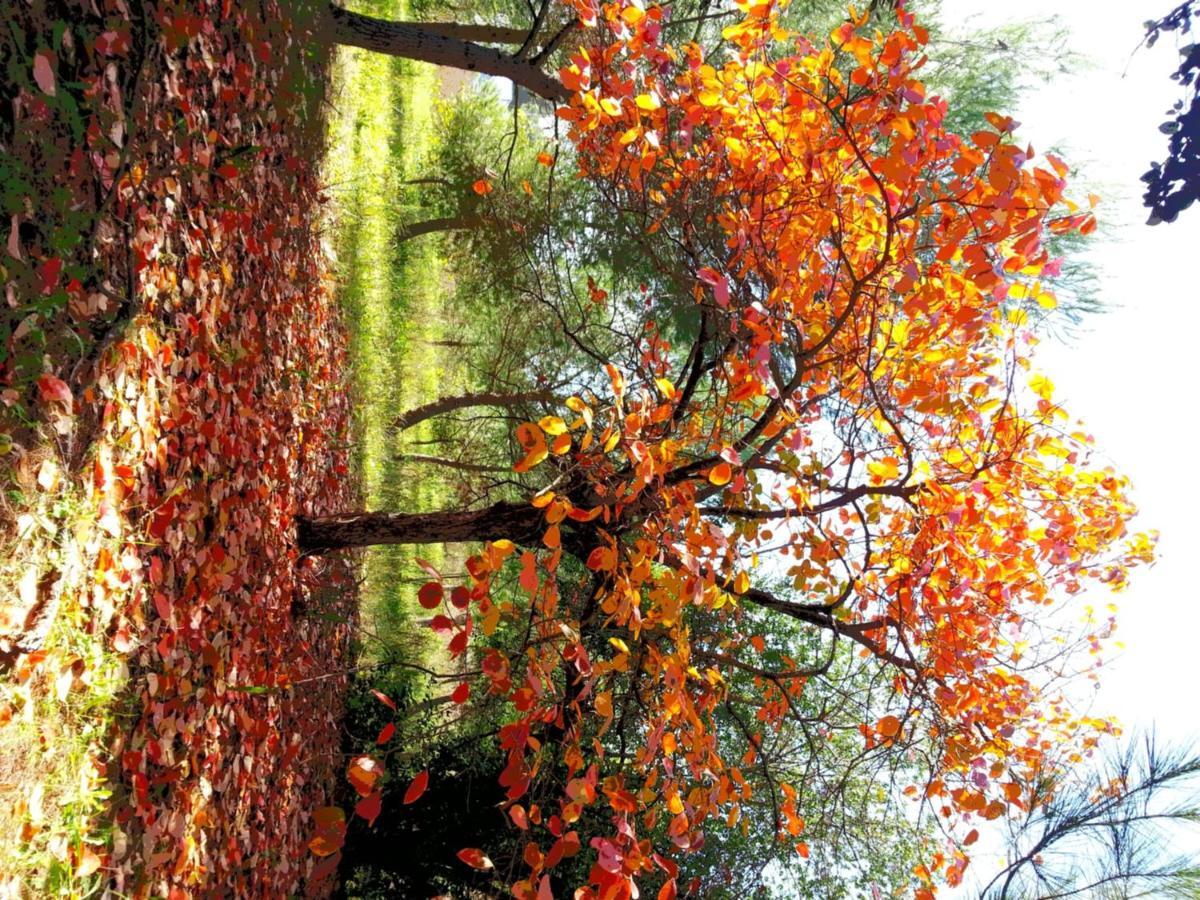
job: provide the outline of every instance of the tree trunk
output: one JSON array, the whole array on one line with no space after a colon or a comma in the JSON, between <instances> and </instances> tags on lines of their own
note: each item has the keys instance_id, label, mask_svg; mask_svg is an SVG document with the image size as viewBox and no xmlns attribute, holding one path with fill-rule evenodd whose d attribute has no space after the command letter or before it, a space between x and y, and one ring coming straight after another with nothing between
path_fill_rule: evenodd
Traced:
<instances>
[{"instance_id":1,"label":"tree trunk","mask_svg":"<svg viewBox=\"0 0 1200 900\"><path fill-rule=\"evenodd\" d=\"M506 394L490 392L468 393L462 395L442 397L402 414L392 421L392 427L401 430L409 428L425 420L456 410L480 406L508 407L527 402L554 402L556 398L553 392L548 390L539 390Z\"/></svg>"},{"instance_id":2,"label":"tree trunk","mask_svg":"<svg viewBox=\"0 0 1200 900\"><path fill-rule=\"evenodd\" d=\"M522 44L528 36L528 30L524 28L451 22L425 22L421 23L400 23L418 28L430 34L476 43Z\"/></svg>"},{"instance_id":3,"label":"tree trunk","mask_svg":"<svg viewBox=\"0 0 1200 900\"><path fill-rule=\"evenodd\" d=\"M544 526L541 511L526 503L522 504L500 502L484 509L465 511L443 511L419 514L364 512L297 519L297 539L301 551L316 553L351 547L361 547L385 544L467 543L507 538L517 543L535 542Z\"/></svg>"},{"instance_id":4,"label":"tree trunk","mask_svg":"<svg viewBox=\"0 0 1200 900\"><path fill-rule=\"evenodd\" d=\"M513 59L493 48L425 28L419 24L384 20L356 13L331 5L328 10L326 29L334 42L382 53L509 79L533 93L556 103L564 102L569 95L564 86L532 63Z\"/></svg>"},{"instance_id":5,"label":"tree trunk","mask_svg":"<svg viewBox=\"0 0 1200 900\"><path fill-rule=\"evenodd\" d=\"M450 217L441 217L410 224L401 228L397 237L398 243L427 234L455 230L466 230L478 227L482 224L483 220L479 215L459 215Z\"/></svg>"}]
</instances>

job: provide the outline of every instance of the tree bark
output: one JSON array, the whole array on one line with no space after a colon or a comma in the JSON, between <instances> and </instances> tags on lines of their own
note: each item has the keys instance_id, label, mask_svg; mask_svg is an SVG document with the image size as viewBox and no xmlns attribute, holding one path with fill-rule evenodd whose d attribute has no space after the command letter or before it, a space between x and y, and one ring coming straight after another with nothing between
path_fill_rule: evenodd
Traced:
<instances>
[{"instance_id":1,"label":"tree bark","mask_svg":"<svg viewBox=\"0 0 1200 900\"><path fill-rule=\"evenodd\" d=\"M461 409L479 406L509 407L523 402L553 402L556 398L552 391L542 390L505 394L490 392L470 393L454 396L442 397L404 413L392 421L392 427L402 430L434 417Z\"/></svg>"},{"instance_id":2,"label":"tree bark","mask_svg":"<svg viewBox=\"0 0 1200 900\"><path fill-rule=\"evenodd\" d=\"M482 224L483 220L479 215L459 215L457 216L434 218L411 224L403 227L397 237L398 242L403 242L427 234L455 230L466 230L478 227Z\"/></svg>"},{"instance_id":3,"label":"tree bark","mask_svg":"<svg viewBox=\"0 0 1200 900\"><path fill-rule=\"evenodd\" d=\"M484 509L464 511L443 511L419 514L364 512L297 519L297 541L302 552L318 553L344 548L393 544L467 543L507 538L517 543L530 543L537 540L544 523L541 511L527 503L500 502Z\"/></svg>"},{"instance_id":4,"label":"tree bark","mask_svg":"<svg viewBox=\"0 0 1200 900\"><path fill-rule=\"evenodd\" d=\"M528 36L528 30L524 28L451 22L434 22L412 23L405 22L400 24L410 25L431 34L476 43L522 44Z\"/></svg>"},{"instance_id":5,"label":"tree bark","mask_svg":"<svg viewBox=\"0 0 1200 900\"><path fill-rule=\"evenodd\" d=\"M542 71L538 65L512 58L495 49L413 23L384 20L360 14L331 5L328 9L326 29L334 42L382 53L509 79L533 93L555 103L564 102L569 95L562 84Z\"/></svg>"}]
</instances>

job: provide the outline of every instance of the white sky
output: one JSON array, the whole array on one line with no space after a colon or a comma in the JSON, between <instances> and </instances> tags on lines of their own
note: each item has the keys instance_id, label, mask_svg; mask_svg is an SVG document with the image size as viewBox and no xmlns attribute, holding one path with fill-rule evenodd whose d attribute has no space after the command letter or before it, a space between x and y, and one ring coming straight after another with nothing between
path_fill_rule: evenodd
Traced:
<instances>
[{"instance_id":1,"label":"white sky","mask_svg":"<svg viewBox=\"0 0 1200 900\"><path fill-rule=\"evenodd\" d=\"M1162 736L1179 742L1200 738L1196 662L1200 659L1200 573L1193 566L1200 558L1200 491L1195 390L1200 381L1194 367L1200 357L1200 208L1193 206L1174 223L1147 227L1139 176L1165 153L1166 138L1157 128L1181 90L1167 77L1179 60L1173 39L1134 53L1143 33L1142 23L1175 5L1167 0L944 0L942 20L968 34L977 25L1056 16L1069 28L1071 48L1089 57L1092 67L1036 90L1011 114L1022 123L1017 135L1040 152L1054 147L1083 168L1087 179L1104 197L1097 215L1111 226L1112 236L1096 239L1095 259L1100 269L1100 299L1110 312L1090 319L1086 330L1068 345L1049 340L1039 349L1038 364L1057 386L1058 399L1094 433L1100 454L1133 479L1141 527L1161 531L1159 560L1152 569L1136 571L1131 587L1118 598L1118 636L1126 648L1104 668L1092 711L1116 715L1128 730L1155 727ZM1093 590L1087 600L1100 609L1114 598L1103 590ZM972 874L983 875L988 862L976 857ZM949 896L975 896L970 890Z\"/></svg>"},{"instance_id":2,"label":"white sky","mask_svg":"<svg viewBox=\"0 0 1200 900\"><path fill-rule=\"evenodd\" d=\"M1192 662L1200 657L1200 574L1191 567L1200 555L1200 472L1193 471L1197 461L1197 403L1190 389L1200 382L1193 365L1200 357L1200 209L1194 205L1174 223L1147 226L1139 178L1151 161L1163 157L1167 138L1157 130L1166 110L1182 93L1168 77L1178 58L1171 41L1135 53L1144 20L1170 7L1170 2L1061 0L1038 3L1031 0L945 0L947 23L980 11L977 21L992 22L1057 15L1069 29L1072 48L1090 57L1094 67L1038 89L1012 114L1022 123L1017 135L1039 151L1059 147L1105 198L1096 213L1111 226L1113 235L1099 237L1094 258L1101 272L1100 299L1110 312L1087 320L1087 331L1067 344L1050 339L1039 348L1038 363L1056 385L1058 396L1072 414L1082 417L1103 456L1132 478L1142 527L1161 531L1160 558L1154 568L1136 572L1131 588L1119 596L1118 635L1127 647L1105 670L1096 712L1111 710L1130 726L1156 725L1163 734L1181 738L1200 735ZM1088 596L1099 609L1113 598L1098 589Z\"/></svg>"}]
</instances>

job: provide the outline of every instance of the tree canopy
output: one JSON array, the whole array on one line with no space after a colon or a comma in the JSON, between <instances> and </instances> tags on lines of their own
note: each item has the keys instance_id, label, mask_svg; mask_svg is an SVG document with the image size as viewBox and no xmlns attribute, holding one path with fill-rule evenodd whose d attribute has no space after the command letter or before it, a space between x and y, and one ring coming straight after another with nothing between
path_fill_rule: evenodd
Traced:
<instances>
[{"instance_id":1,"label":"tree canopy","mask_svg":"<svg viewBox=\"0 0 1200 900\"><path fill-rule=\"evenodd\" d=\"M946 819L954 838L939 849L922 841L918 896L929 897L936 880L958 883L968 863L969 823L1030 810L1048 758L1082 759L1112 724L1074 713L1054 686L1074 659L1052 630L1059 602L1094 581L1122 588L1130 568L1151 558L1152 538L1130 532L1126 478L1091 461L1091 441L1055 400L1051 381L1031 369L1032 323L1057 301L1047 284L1063 263L1046 249L1052 236L1093 230L1093 215L1066 197L1066 163L1013 141L1014 121L995 112L968 138L947 130L948 103L921 82L928 34L908 13L852 15L824 41L787 30L776 2L746 2L721 34L733 51L716 58L699 43L664 40L665 10L634 3L571 2L583 39L558 73L568 99L560 109L580 172L615 217L639 223L658 280L609 290L582 271L560 278L533 259L524 291L579 359L564 404L517 426L513 496L480 508L425 514L350 514L302 521L301 542L314 550L379 542L486 541L467 562L468 582L451 588L435 569L419 596L454 658L477 657L453 696L485 692L507 711L499 730L505 810L528 842L510 890L523 899L559 890L563 862L588 849L577 898L629 898L648 885L675 897L683 855L702 850L710 819L733 825L764 803L770 832L812 857L804 810L824 787L813 768L849 733L857 744L848 772L919 753L896 789ZM361 755L350 766L369 819L379 811L378 762ZM483 873L494 868L486 847L463 847L459 859ZM823 685L841 707L805 708L806 696ZM801 754L788 761L775 738L784 733L801 740ZM1098 648L1107 624L1081 635L1084 650ZM422 772L405 800L417 801L429 778ZM494 187L485 177L472 188L486 202ZM691 329L666 328L690 309Z\"/></svg>"}]
</instances>

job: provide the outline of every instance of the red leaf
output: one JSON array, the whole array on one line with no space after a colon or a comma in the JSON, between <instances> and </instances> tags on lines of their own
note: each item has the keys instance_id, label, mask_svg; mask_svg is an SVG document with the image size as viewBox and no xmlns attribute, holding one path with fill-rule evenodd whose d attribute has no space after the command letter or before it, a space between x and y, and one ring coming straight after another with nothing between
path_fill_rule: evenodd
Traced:
<instances>
[{"instance_id":1,"label":"red leaf","mask_svg":"<svg viewBox=\"0 0 1200 900\"><path fill-rule=\"evenodd\" d=\"M372 689L371 693L382 703L394 711L397 709L395 703L388 696L377 690Z\"/></svg>"},{"instance_id":2,"label":"red leaf","mask_svg":"<svg viewBox=\"0 0 1200 900\"><path fill-rule=\"evenodd\" d=\"M38 268L38 274L41 281L42 294L50 294L58 284L64 261L58 257L49 257Z\"/></svg>"},{"instance_id":3,"label":"red leaf","mask_svg":"<svg viewBox=\"0 0 1200 900\"><path fill-rule=\"evenodd\" d=\"M451 631L454 627L454 622L448 616L442 615L436 615L430 621L430 628L437 632Z\"/></svg>"},{"instance_id":4,"label":"red leaf","mask_svg":"<svg viewBox=\"0 0 1200 900\"><path fill-rule=\"evenodd\" d=\"M494 868L492 861L480 850L476 848L466 848L458 851L457 856L461 861L474 868L481 870L488 870Z\"/></svg>"},{"instance_id":5,"label":"red leaf","mask_svg":"<svg viewBox=\"0 0 1200 900\"><path fill-rule=\"evenodd\" d=\"M677 893L676 882L673 877L665 882L660 889L657 896L659 900L675 900Z\"/></svg>"},{"instance_id":6,"label":"red leaf","mask_svg":"<svg viewBox=\"0 0 1200 900\"><path fill-rule=\"evenodd\" d=\"M232 179L237 177L239 173L238 167L230 163L227 163L217 168L217 174L226 179Z\"/></svg>"},{"instance_id":7,"label":"red leaf","mask_svg":"<svg viewBox=\"0 0 1200 900\"><path fill-rule=\"evenodd\" d=\"M62 402L68 405L73 404L73 396L68 385L62 380L48 373L39 377L37 382L42 401L53 401Z\"/></svg>"},{"instance_id":8,"label":"red leaf","mask_svg":"<svg viewBox=\"0 0 1200 900\"><path fill-rule=\"evenodd\" d=\"M454 691L451 696L452 701L457 704L463 704L469 699L470 691L470 685L465 682L459 685Z\"/></svg>"},{"instance_id":9,"label":"red leaf","mask_svg":"<svg viewBox=\"0 0 1200 900\"><path fill-rule=\"evenodd\" d=\"M387 723L380 732L377 738L377 745L382 745L387 743L393 736L396 730L394 723Z\"/></svg>"},{"instance_id":10,"label":"red leaf","mask_svg":"<svg viewBox=\"0 0 1200 900\"><path fill-rule=\"evenodd\" d=\"M456 656L462 654L466 649L469 636L466 630L457 633L451 641L449 645L449 650L451 654Z\"/></svg>"},{"instance_id":11,"label":"red leaf","mask_svg":"<svg viewBox=\"0 0 1200 900\"><path fill-rule=\"evenodd\" d=\"M440 583L430 581L422 586L418 592L418 601L423 608L431 610L437 607L442 602L443 596L443 589Z\"/></svg>"},{"instance_id":12,"label":"red leaf","mask_svg":"<svg viewBox=\"0 0 1200 900\"><path fill-rule=\"evenodd\" d=\"M150 535L160 541L165 535L167 529L173 520L175 513L175 502L172 498L162 505L155 513L149 528Z\"/></svg>"},{"instance_id":13,"label":"red leaf","mask_svg":"<svg viewBox=\"0 0 1200 900\"><path fill-rule=\"evenodd\" d=\"M55 76L53 66L53 55L51 51L46 49L41 49L34 54L33 73L34 79L40 89L48 95L52 96L56 94Z\"/></svg>"},{"instance_id":14,"label":"red leaf","mask_svg":"<svg viewBox=\"0 0 1200 900\"><path fill-rule=\"evenodd\" d=\"M429 778L429 774L427 770L419 773L413 780L405 792L403 799L405 805L412 804L422 796L427 789Z\"/></svg>"},{"instance_id":15,"label":"red leaf","mask_svg":"<svg viewBox=\"0 0 1200 900\"><path fill-rule=\"evenodd\" d=\"M153 602L160 618L165 621L169 621L171 617L171 606L167 597L160 591L155 591L153 595Z\"/></svg>"},{"instance_id":16,"label":"red leaf","mask_svg":"<svg viewBox=\"0 0 1200 900\"><path fill-rule=\"evenodd\" d=\"M375 791L368 796L360 800L355 807L355 814L366 820L369 825L373 825L375 821L381 813L382 801L382 796L380 791Z\"/></svg>"},{"instance_id":17,"label":"red leaf","mask_svg":"<svg viewBox=\"0 0 1200 900\"><path fill-rule=\"evenodd\" d=\"M458 609L466 609L470 602L470 592L463 586L459 585L454 588L451 593L450 598L451 603Z\"/></svg>"}]
</instances>

